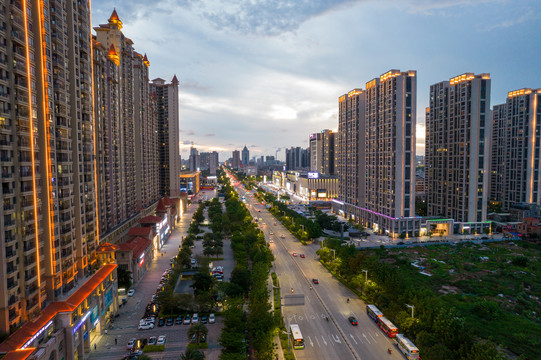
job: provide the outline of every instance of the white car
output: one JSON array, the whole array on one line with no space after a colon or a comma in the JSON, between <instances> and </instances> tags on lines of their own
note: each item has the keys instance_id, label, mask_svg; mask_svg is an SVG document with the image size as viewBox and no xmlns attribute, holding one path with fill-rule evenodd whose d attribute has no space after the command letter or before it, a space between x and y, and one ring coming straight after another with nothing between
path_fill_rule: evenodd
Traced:
<instances>
[{"instance_id":1,"label":"white car","mask_svg":"<svg viewBox=\"0 0 541 360\"><path fill-rule=\"evenodd\" d=\"M272 231L268 234L273 235L274 233Z\"/></svg>"},{"instance_id":2,"label":"white car","mask_svg":"<svg viewBox=\"0 0 541 360\"><path fill-rule=\"evenodd\" d=\"M191 264L194 265L196 264L196 260L192 258L191 260Z\"/></svg>"},{"instance_id":3,"label":"white car","mask_svg":"<svg viewBox=\"0 0 541 360\"><path fill-rule=\"evenodd\" d=\"M128 292L128 296L131 297L134 295L135 291L135 289L130 289Z\"/></svg>"},{"instance_id":4,"label":"white car","mask_svg":"<svg viewBox=\"0 0 541 360\"><path fill-rule=\"evenodd\" d=\"M165 345L166 341L166 337L165 335L161 335L160 337L159 335L156 345Z\"/></svg>"},{"instance_id":5,"label":"white car","mask_svg":"<svg viewBox=\"0 0 541 360\"><path fill-rule=\"evenodd\" d=\"M144 324L140 324L138 328L139 330L143 330L152 329L154 328L154 324L152 323L142 323Z\"/></svg>"},{"instance_id":6,"label":"white car","mask_svg":"<svg viewBox=\"0 0 541 360\"><path fill-rule=\"evenodd\" d=\"M211 324L215 323L215 314L210 314L209 316L208 323Z\"/></svg>"},{"instance_id":7,"label":"white car","mask_svg":"<svg viewBox=\"0 0 541 360\"><path fill-rule=\"evenodd\" d=\"M192 317L192 321L191 319L192 324L197 324L199 322L198 318L198 314L196 313L194 313Z\"/></svg>"},{"instance_id":8,"label":"white car","mask_svg":"<svg viewBox=\"0 0 541 360\"><path fill-rule=\"evenodd\" d=\"M191 321L189 314L188 316L187 314L183 321L184 326L185 325L189 325Z\"/></svg>"},{"instance_id":9,"label":"white car","mask_svg":"<svg viewBox=\"0 0 541 360\"><path fill-rule=\"evenodd\" d=\"M136 338L132 338L127 344L127 350L131 350L135 345L137 341L137 339Z\"/></svg>"}]
</instances>

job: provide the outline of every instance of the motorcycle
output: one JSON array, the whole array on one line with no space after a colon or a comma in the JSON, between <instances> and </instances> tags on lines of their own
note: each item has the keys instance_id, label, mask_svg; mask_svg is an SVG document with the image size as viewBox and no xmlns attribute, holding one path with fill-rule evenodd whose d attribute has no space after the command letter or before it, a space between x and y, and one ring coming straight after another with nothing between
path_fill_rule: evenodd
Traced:
<instances>
[{"instance_id":1,"label":"motorcycle","mask_svg":"<svg viewBox=\"0 0 541 360\"><path fill-rule=\"evenodd\" d=\"M294 293L294 289L292 287L291 289L291 293Z\"/></svg>"},{"instance_id":2,"label":"motorcycle","mask_svg":"<svg viewBox=\"0 0 541 360\"><path fill-rule=\"evenodd\" d=\"M391 354L392 354L392 349L390 348L388 348L388 353Z\"/></svg>"}]
</instances>

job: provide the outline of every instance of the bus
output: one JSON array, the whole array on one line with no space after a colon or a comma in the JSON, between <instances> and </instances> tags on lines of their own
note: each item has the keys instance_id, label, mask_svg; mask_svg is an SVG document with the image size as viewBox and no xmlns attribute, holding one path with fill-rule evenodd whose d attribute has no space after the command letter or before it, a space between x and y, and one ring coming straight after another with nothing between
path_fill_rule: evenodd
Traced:
<instances>
[{"instance_id":1,"label":"bus","mask_svg":"<svg viewBox=\"0 0 541 360\"><path fill-rule=\"evenodd\" d=\"M395 337L398 333L398 329L393 323L389 321L386 317L383 316L378 318L378 325L384 332L389 338L391 338Z\"/></svg>"},{"instance_id":2,"label":"bus","mask_svg":"<svg viewBox=\"0 0 541 360\"><path fill-rule=\"evenodd\" d=\"M378 322L378 318L383 317L383 313L374 305L367 305L366 311L369 316L377 323Z\"/></svg>"},{"instance_id":3,"label":"bus","mask_svg":"<svg viewBox=\"0 0 541 360\"><path fill-rule=\"evenodd\" d=\"M301 333L299 325L295 324L290 324L290 330L292 338L293 346L294 349L304 349L305 346L303 337Z\"/></svg>"},{"instance_id":4,"label":"bus","mask_svg":"<svg viewBox=\"0 0 541 360\"><path fill-rule=\"evenodd\" d=\"M402 334L397 334L396 337L397 344L400 351L405 355L407 359L412 360L416 360L420 359L419 349L407 338Z\"/></svg>"}]
</instances>

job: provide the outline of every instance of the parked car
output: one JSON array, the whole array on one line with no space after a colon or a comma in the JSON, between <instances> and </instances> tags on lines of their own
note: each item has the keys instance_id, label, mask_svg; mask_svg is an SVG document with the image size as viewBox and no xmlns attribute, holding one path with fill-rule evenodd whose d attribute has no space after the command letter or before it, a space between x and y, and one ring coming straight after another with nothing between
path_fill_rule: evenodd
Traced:
<instances>
[{"instance_id":1,"label":"parked car","mask_svg":"<svg viewBox=\"0 0 541 360\"><path fill-rule=\"evenodd\" d=\"M165 320L164 318L160 318L158 321L158 326L161 327L165 325Z\"/></svg>"},{"instance_id":2,"label":"parked car","mask_svg":"<svg viewBox=\"0 0 541 360\"><path fill-rule=\"evenodd\" d=\"M151 336L153 337L150 337L148 344L149 345L156 345L157 339L157 337L155 336Z\"/></svg>"},{"instance_id":3,"label":"parked car","mask_svg":"<svg viewBox=\"0 0 541 360\"><path fill-rule=\"evenodd\" d=\"M135 291L134 289L130 289L128 292L128 296L131 297L134 295Z\"/></svg>"},{"instance_id":4,"label":"parked car","mask_svg":"<svg viewBox=\"0 0 541 360\"><path fill-rule=\"evenodd\" d=\"M142 323L144 324L139 324L138 329L141 330L153 329L154 328L154 324L152 323Z\"/></svg>"},{"instance_id":5,"label":"parked car","mask_svg":"<svg viewBox=\"0 0 541 360\"><path fill-rule=\"evenodd\" d=\"M199 322L199 318L197 313L194 313L192 317L192 324L197 324Z\"/></svg>"},{"instance_id":6,"label":"parked car","mask_svg":"<svg viewBox=\"0 0 541 360\"><path fill-rule=\"evenodd\" d=\"M170 326L174 325L174 319L172 318L168 318L166 321L166 326Z\"/></svg>"},{"instance_id":7,"label":"parked car","mask_svg":"<svg viewBox=\"0 0 541 360\"><path fill-rule=\"evenodd\" d=\"M201 318L201 323L203 324L207 324L207 317L206 315L202 315Z\"/></svg>"},{"instance_id":8,"label":"parked car","mask_svg":"<svg viewBox=\"0 0 541 360\"><path fill-rule=\"evenodd\" d=\"M191 321L190 315L186 315L186 316L183 321L183 324L188 325L192 322Z\"/></svg>"},{"instance_id":9,"label":"parked car","mask_svg":"<svg viewBox=\"0 0 541 360\"><path fill-rule=\"evenodd\" d=\"M164 335L160 335L162 336L159 336L157 341L157 345L165 345L166 341L166 336Z\"/></svg>"},{"instance_id":10,"label":"parked car","mask_svg":"<svg viewBox=\"0 0 541 360\"><path fill-rule=\"evenodd\" d=\"M209 315L209 321L208 319L209 324L211 324L215 323L215 316L213 313Z\"/></svg>"},{"instance_id":11,"label":"parked car","mask_svg":"<svg viewBox=\"0 0 541 360\"><path fill-rule=\"evenodd\" d=\"M201 334L200 343L205 343L207 339L205 334ZM194 334L191 339L190 341L191 343L195 343L196 341L196 334Z\"/></svg>"},{"instance_id":12,"label":"parked car","mask_svg":"<svg viewBox=\"0 0 541 360\"><path fill-rule=\"evenodd\" d=\"M137 340L136 338L132 338L127 344L127 350L132 350L136 344Z\"/></svg>"},{"instance_id":13,"label":"parked car","mask_svg":"<svg viewBox=\"0 0 541 360\"><path fill-rule=\"evenodd\" d=\"M175 323L177 325L181 325L183 320L182 316L180 315L176 318Z\"/></svg>"}]
</instances>

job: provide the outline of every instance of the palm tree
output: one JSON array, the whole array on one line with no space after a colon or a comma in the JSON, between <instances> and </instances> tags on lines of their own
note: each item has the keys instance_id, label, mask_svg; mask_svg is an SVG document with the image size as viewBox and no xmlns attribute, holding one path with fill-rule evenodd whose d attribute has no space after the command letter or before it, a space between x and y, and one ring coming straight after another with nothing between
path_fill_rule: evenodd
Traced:
<instances>
[{"instance_id":1,"label":"palm tree","mask_svg":"<svg viewBox=\"0 0 541 360\"><path fill-rule=\"evenodd\" d=\"M205 357L204 353L199 350L191 348L188 348L184 354L181 354L180 359L181 360L203 360L206 358Z\"/></svg>"},{"instance_id":2,"label":"palm tree","mask_svg":"<svg viewBox=\"0 0 541 360\"><path fill-rule=\"evenodd\" d=\"M198 344L201 342L202 338L207 336L208 332L208 328L203 324L202 323L199 323L191 325L187 332L188 340L190 341L194 336L195 338L195 343Z\"/></svg>"}]
</instances>

